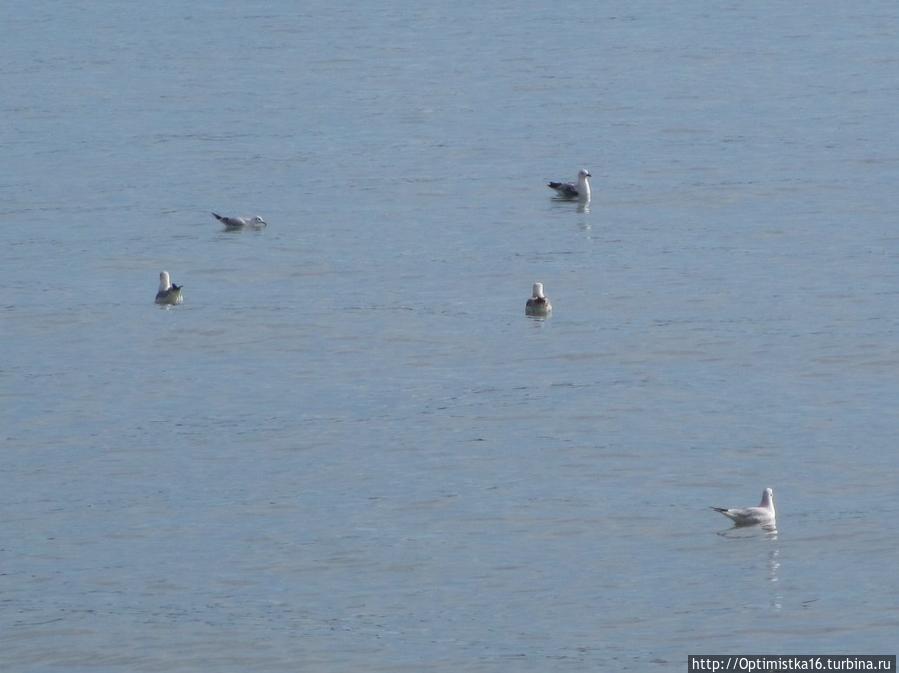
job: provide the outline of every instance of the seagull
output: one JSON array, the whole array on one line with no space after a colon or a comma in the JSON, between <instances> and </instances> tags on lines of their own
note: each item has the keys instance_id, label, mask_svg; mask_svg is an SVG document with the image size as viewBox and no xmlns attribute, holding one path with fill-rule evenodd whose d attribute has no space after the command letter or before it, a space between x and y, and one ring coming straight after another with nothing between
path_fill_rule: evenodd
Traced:
<instances>
[{"instance_id":1,"label":"seagull","mask_svg":"<svg viewBox=\"0 0 899 673\"><path fill-rule=\"evenodd\" d=\"M556 191L559 197L567 199L572 199L576 198L582 201L589 201L591 198L591 190L588 178L593 177L587 169L583 168L578 172L577 183L548 182L548 186Z\"/></svg>"},{"instance_id":2,"label":"seagull","mask_svg":"<svg viewBox=\"0 0 899 673\"><path fill-rule=\"evenodd\" d=\"M552 311L552 307L548 298L544 294L543 285L540 281L533 284L532 297L527 300L525 311L526 315L537 316L546 316Z\"/></svg>"},{"instance_id":3,"label":"seagull","mask_svg":"<svg viewBox=\"0 0 899 673\"><path fill-rule=\"evenodd\" d=\"M155 303L159 304L176 305L181 304L183 300L182 289L183 286L178 286L171 283L169 271L162 271L159 275L160 279L159 288L155 298Z\"/></svg>"},{"instance_id":4,"label":"seagull","mask_svg":"<svg viewBox=\"0 0 899 673\"><path fill-rule=\"evenodd\" d=\"M212 211L212 215L218 220L224 224L227 229L236 229L248 226L256 228L260 228L266 226L267 224L259 215L250 218L222 216Z\"/></svg>"},{"instance_id":5,"label":"seagull","mask_svg":"<svg viewBox=\"0 0 899 673\"><path fill-rule=\"evenodd\" d=\"M726 508L712 507L715 511L719 512L733 521L736 526L741 526L757 524L770 524L775 522L775 511L773 491L771 488L766 488L763 494L759 507L739 508Z\"/></svg>"}]
</instances>

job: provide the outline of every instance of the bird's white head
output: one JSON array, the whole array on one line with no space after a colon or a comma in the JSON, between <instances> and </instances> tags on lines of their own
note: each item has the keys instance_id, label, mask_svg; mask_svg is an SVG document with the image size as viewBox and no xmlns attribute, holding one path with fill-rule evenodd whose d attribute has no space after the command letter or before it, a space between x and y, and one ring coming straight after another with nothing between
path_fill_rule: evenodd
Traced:
<instances>
[{"instance_id":1,"label":"bird's white head","mask_svg":"<svg viewBox=\"0 0 899 673\"><path fill-rule=\"evenodd\" d=\"M774 501L773 490L770 488L766 488L763 494L762 500L759 507L765 507L774 510Z\"/></svg>"},{"instance_id":2,"label":"bird's white head","mask_svg":"<svg viewBox=\"0 0 899 673\"><path fill-rule=\"evenodd\" d=\"M591 199L591 187L588 178L592 177L590 173L585 167L578 171L578 185L577 183L578 198L584 202L589 202Z\"/></svg>"},{"instance_id":3,"label":"bird's white head","mask_svg":"<svg viewBox=\"0 0 899 673\"><path fill-rule=\"evenodd\" d=\"M543 284L540 282L535 282L533 285L533 289L532 294L533 298L541 298L539 299L545 298Z\"/></svg>"},{"instance_id":4,"label":"bird's white head","mask_svg":"<svg viewBox=\"0 0 899 673\"><path fill-rule=\"evenodd\" d=\"M162 292L167 291L171 286L170 274L166 271L162 271L159 275L160 280L159 287L159 291Z\"/></svg>"},{"instance_id":5,"label":"bird's white head","mask_svg":"<svg viewBox=\"0 0 899 673\"><path fill-rule=\"evenodd\" d=\"M263 226L267 224L260 216L256 215L250 221L251 224L256 225L261 225Z\"/></svg>"}]
</instances>

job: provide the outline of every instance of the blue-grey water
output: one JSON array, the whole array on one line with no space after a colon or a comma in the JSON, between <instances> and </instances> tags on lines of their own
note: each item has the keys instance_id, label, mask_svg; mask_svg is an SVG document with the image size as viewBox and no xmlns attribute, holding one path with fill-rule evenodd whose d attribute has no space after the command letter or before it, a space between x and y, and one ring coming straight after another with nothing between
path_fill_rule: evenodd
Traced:
<instances>
[{"instance_id":1,"label":"blue-grey water","mask_svg":"<svg viewBox=\"0 0 899 673\"><path fill-rule=\"evenodd\" d=\"M0 373L0 670L17 672L176 671L682 671L689 653L896 653L899 629L899 197L899 6L892 2L553 3L117 2L35 2L6 5L0 67L0 255L3 277ZM778 532L733 528L708 506L754 506L769 485L778 499ZM583 165L594 175L590 207L553 200L547 180L572 180ZM549 320L529 320L522 309L535 279L543 282L556 310ZM152 303L163 268L184 288L185 304L165 309ZM262 231L225 232L209 211L266 218Z\"/></svg>"}]
</instances>

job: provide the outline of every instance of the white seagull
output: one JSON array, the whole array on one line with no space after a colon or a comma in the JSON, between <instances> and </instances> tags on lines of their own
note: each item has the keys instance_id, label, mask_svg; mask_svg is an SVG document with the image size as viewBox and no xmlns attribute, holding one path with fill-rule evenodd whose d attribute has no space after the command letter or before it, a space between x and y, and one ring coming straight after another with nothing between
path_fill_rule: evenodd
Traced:
<instances>
[{"instance_id":1,"label":"white seagull","mask_svg":"<svg viewBox=\"0 0 899 673\"><path fill-rule=\"evenodd\" d=\"M222 216L214 212L211 213L216 219L224 224L226 228L233 229L243 228L249 226L255 228L262 228L268 224L258 215L250 218L242 217L236 217Z\"/></svg>"},{"instance_id":2,"label":"white seagull","mask_svg":"<svg viewBox=\"0 0 899 673\"><path fill-rule=\"evenodd\" d=\"M159 288L155 298L155 303L159 304L176 305L181 304L183 300L182 289L183 286L178 286L173 284L170 279L170 274L166 271L162 271L159 275L160 279Z\"/></svg>"},{"instance_id":3,"label":"white seagull","mask_svg":"<svg viewBox=\"0 0 899 673\"><path fill-rule=\"evenodd\" d=\"M590 201L591 197L591 190L589 180L592 175L586 168L579 170L576 183L564 182L549 182L548 186L556 191L559 197L567 199L578 199L582 201Z\"/></svg>"},{"instance_id":4,"label":"white seagull","mask_svg":"<svg viewBox=\"0 0 899 673\"><path fill-rule=\"evenodd\" d=\"M540 282L534 282L532 292L532 297L527 300L525 311L526 315L537 316L547 316L552 310L552 306L549 300L544 294L543 284Z\"/></svg>"},{"instance_id":5,"label":"white seagull","mask_svg":"<svg viewBox=\"0 0 899 673\"><path fill-rule=\"evenodd\" d=\"M776 518L773 491L771 488L766 488L763 493L761 502L758 507L738 508L726 508L712 507L715 511L719 512L733 521L737 526L741 526L757 524L770 524L774 523Z\"/></svg>"}]
</instances>

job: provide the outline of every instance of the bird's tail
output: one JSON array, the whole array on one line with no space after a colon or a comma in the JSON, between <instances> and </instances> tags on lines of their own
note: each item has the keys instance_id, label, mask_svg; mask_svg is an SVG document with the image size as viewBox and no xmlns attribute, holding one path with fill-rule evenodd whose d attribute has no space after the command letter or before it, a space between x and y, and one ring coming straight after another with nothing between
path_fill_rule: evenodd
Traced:
<instances>
[{"instance_id":1,"label":"bird's tail","mask_svg":"<svg viewBox=\"0 0 899 673\"><path fill-rule=\"evenodd\" d=\"M224 221L224 218L218 214L214 212L212 212L212 214L216 219L220 221Z\"/></svg>"},{"instance_id":2,"label":"bird's tail","mask_svg":"<svg viewBox=\"0 0 899 673\"><path fill-rule=\"evenodd\" d=\"M713 507L710 508L712 509L723 514L724 514L727 512L727 508Z\"/></svg>"}]
</instances>

